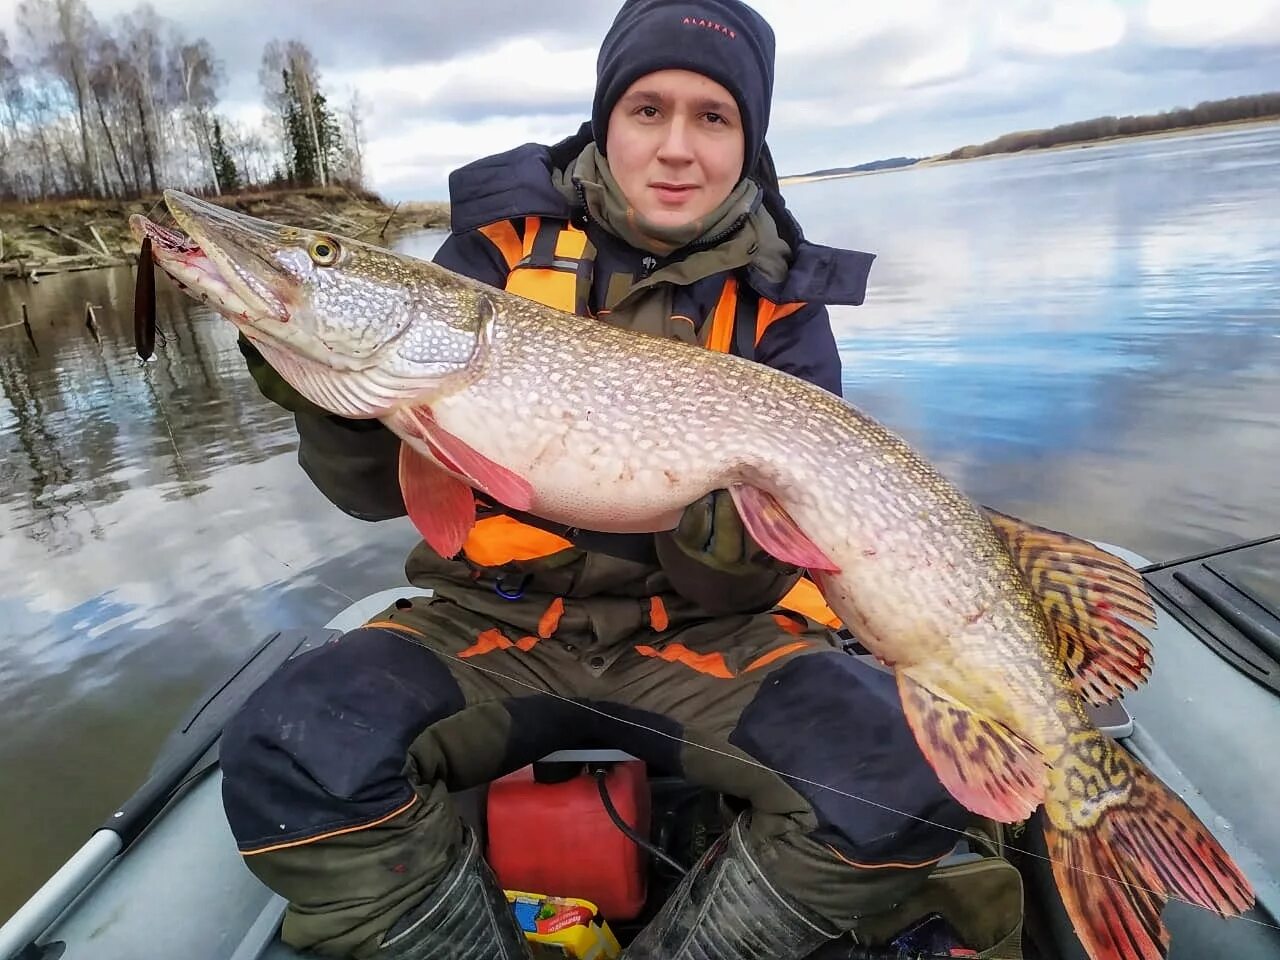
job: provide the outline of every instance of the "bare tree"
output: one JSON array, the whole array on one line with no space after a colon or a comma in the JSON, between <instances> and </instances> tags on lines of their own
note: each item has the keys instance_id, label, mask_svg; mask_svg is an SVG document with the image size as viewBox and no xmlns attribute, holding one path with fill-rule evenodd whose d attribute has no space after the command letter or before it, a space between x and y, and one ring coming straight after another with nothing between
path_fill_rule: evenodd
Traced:
<instances>
[{"instance_id":1,"label":"bare tree","mask_svg":"<svg viewBox=\"0 0 1280 960\"><path fill-rule=\"evenodd\" d=\"M124 80L138 125L139 143L147 169L151 192L160 192L158 168L162 166L161 150L157 116L160 110L160 92L164 87L163 21L148 2L121 18L118 28L124 60L126 64Z\"/></svg>"},{"instance_id":2,"label":"bare tree","mask_svg":"<svg viewBox=\"0 0 1280 960\"><path fill-rule=\"evenodd\" d=\"M363 155L364 143L363 110L364 105L358 90L352 90L343 113L345 163L347 168L347 179L351 182L362 185L364 181Z\"/></svg>"},{"instance_id":3,"label":"bare tree","mask_svg":"<svg viewBox=\"0 0 1280 960\"><path fill-rule=\"evenodd\" d=\"M90 147L88 116L89 89L87 55L91 37L96 31L96 21L83 0L20 0L17 9L17 22L22 33L34 51L38 51L46 68L64 83L77 113L81 153L81 187L91 193L96 192L96 181Z\"/></svg>"},{"instance_id":4,"label":"bare tree","mask_svg":"<svg viewBox=\"0 0 1280 960\"><path fill-rule=\"evenodd\" d=\"M202 160L207 161L215 192L221 194L221 187L213 157L211 111L217 102L217 89L223 81L222 67L207 40L201 39L191 43L183 44L177 48L175 65L188 125L196 137L201 149Z\"/></svg>"},{"instance_id":5,"label":"bare tree","mask_svg":"<svg viewBox=\"0 0 1280 960\"><path fill-rule=\"evenodd\" d=\"M235 124L217 110L224 69L207 40L185 36L174 22L157 13L149 0L100 25L87 6L94 0L17 0L17 34L0 32L0 197L24 199L71 195L137 195L169 185L224 192L233 182L247 186L288 179L308 185L363 181L365 144L364 115L367 108L356 91L343 90L332 108L322 87L317 59L300 41L273 41L264 48L260 72L268 110L263 123L242 118Z\"/></svg>"},{"instance_id":6,"label":"bare tree","mask_svg":"<svg viewBox=\"0 0 1280 960\"><path fill-rule=\"evenodd\" d=\"M228 149L234 158L241 173L242 182L246 185L265 183L271 176L271 152L268 146L268 131L264 128L255 129L243 123L226 121L223 126L224 137Z\"/></svg>"},{"instance_id":7,"label":"bare tree","mask_svg":"<svg viewBox=\"0 0 1280 960\"><path fill-rule=\"evenodd\" d=\"M118 133L124 134L127 127L122 105L125 101L122 73L126 68L117 41L108 34L102 33L97 36L89 58L89 86L100 125L107 142L111 159L123 194L129 192L130 185L125 173L120 150L117 145L117 137L113 132L113 126ZM135 193L139 188L135 175L133 186Z\"/></svg>"},{"instance_id":8,"label":"bare tree","mask_svg":"<svg viewBox=\"0 0 1280 960\"><path fill-rule=\"evenodd\" d=\"M14 109L18 89L16 68L9 56L7 33L0 29L0 197L16 197L18 193L18 169L13 165L20 146Z\"/></svg>"}]
</instances>

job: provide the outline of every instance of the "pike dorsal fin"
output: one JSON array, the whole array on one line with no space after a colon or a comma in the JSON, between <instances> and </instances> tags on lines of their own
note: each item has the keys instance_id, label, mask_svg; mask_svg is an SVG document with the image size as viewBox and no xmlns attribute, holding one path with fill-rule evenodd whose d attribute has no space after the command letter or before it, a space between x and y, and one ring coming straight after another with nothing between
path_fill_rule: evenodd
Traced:
<instances>
[{"instance_id":1,"label":"pike dorsal fin","mask_svg":"<svg viewBox=\"0 0 1280 960\"><path fill-rule=\"evenodd\" d=\"M1096 706L1118 698L1127 689L1136 689L1150 676L1152 652L1148 638L1121 617L1146 625L1155 625L1155 610L1141 575L1126 561L1084 540L982 507L1044 609L1055 636L1059 654L1082 697Z\"/></svg>"}]
</instances>

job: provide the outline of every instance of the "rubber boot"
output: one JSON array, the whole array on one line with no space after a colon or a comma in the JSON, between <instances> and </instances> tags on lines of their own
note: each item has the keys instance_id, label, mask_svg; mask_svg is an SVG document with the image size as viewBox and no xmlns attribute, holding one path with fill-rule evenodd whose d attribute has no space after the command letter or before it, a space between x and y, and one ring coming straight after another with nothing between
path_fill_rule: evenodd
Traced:
<instances>
[{"instance_id":1,"label":"rubber boot","mask_svg":"<svg viewBox=\"0 0 1280 960\"><path fill-rule=\"evenodd\" d=\"M741 816L724 836L718 839L682 881L663 908L622 953L625 960L799 960L825 944L843 933L772 886L746 848Z\"/></svg>"},{"instance_id":2,"label":"rubber boot","mask_svg":"<svg viewBox=\"0 0 1280 960\"><path fill-rule=\"evenodd\" d=\"M533 955L522 932L517 925L506 897L481 854L479 842L473 831L467 830L463 853L422 902L399 919L385 935L375 960L532 960Z\"/></svg>"}]
</instances>

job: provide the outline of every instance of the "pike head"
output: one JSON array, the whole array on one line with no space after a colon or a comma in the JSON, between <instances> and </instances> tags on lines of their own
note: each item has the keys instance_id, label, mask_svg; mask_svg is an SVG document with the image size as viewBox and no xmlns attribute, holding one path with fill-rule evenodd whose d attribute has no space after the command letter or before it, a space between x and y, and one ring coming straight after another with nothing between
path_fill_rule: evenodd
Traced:
<instances>
[{"instance_id":1,"label":"pike head","mask_svg":"<svg viewBox=\"0 0 1280 960\"><path fill-rule=\"evenodd\" d=\"M237 326L285 380L309 400L334 413L351 418L376 418L409 401L423 401L461 386L484 355L497 311L481 285L424 261L351 239L254 218L170 189L163 197L180 230L167 229L137 214L129 219L136 238L151 237L154 261L194 297L203 300Z\"/></svg>"}]
</instances>

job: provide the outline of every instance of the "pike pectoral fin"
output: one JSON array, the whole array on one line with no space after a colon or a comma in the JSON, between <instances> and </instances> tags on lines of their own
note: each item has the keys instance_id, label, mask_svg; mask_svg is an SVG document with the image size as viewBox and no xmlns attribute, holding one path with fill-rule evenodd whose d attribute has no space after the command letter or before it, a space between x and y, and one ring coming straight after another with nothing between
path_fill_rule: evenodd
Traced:
<instances>
[{"instance_id":1,"label":"pike pectoral fin","mask_svg":"<svg viewBox=\"0 0 1280 960\"><path fill-rule=\"evenodd\" d=\"M533 489L529 482L512 471L490 459L447 431L436 422L428 409L418 408L405 412L399 419L399 424L415 433L447 468L471 481L474 486L515 510L530 511L534 502Z\"/></svg>"},{"instance_id":2,"label":"pike pectoral fin","mask_svg":"<svg viewBox=\"0 0 1280 960\"><path fill-rule=\"evenodd\" d=\"M473 490L467 484L446 472L414 449L409 443L402 441L399 456L399 481L408 516L429 545L443 557L449 558L459 553L475 521L475 503Z\"/></svg>"},{"instance_id":3,"label":"pike pectoral fin","mask_svg":"<svg viewBox=\"0 0 1280 960\"><path fill-rule=\"evenodd\" d=\"M1047 764L1041 752L1003 724L956 701L945 698L901 669L895 672L902 704L915 739L944 786L962 805L978 815L1009 823L1026 819L1044 799Z\"/></svg>"},{"instance_id":4,"label":"pike pectoral fin","mask_svg":"<svg viewBox=\"0 0 1280 960\"><path fill-rule=\"evenodd\" d=\"M730 493L748 532L767 552L779 560L806 569L837 573L839 568L801 529L772 495L751 485L735 483L729 486Z\"/></svg>"},{"instance_id":5,"label":"pike pectoral fin","mask_svg":"<svg viewBox=\"0 0 1280 960\"><path fill-rule=\"evenodd\" d=\"M1102 704L1121 696L1126 689L1137 689L1150 676L1152 661L1151 641L1121 616L1142 624L1155 625L1155 610L1141 575L1124 560L1084 540L1014 518L984 507L984 512L1022 570L1034 595L1039 599L1055 635L1059 653L1082 696L1091 704Z\"/></svg>"}]
</instances>

